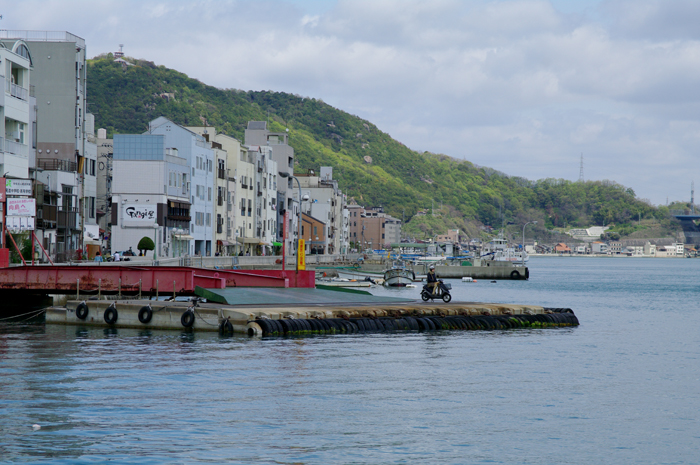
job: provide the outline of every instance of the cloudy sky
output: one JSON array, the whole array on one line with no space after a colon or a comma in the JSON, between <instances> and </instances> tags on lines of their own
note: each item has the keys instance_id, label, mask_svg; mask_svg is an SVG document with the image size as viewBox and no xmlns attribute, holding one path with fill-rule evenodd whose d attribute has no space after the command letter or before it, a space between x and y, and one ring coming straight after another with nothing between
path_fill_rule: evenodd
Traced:
<instances>
[{"instance_id":1,"label":"cloudy sky","mask_svg":"<svg viewBox=\"0 0 700 465\"><path fill-rule=\"evenodd\" d=\"M442 153L528 179L555 178L578 180L582 153L585 180L615 180L656 204L689 199L691 182L697 179L700 198L700 0L328 0L85 0L24 0L0 6L0 29L66 30L86 39L89 57L115 50L123 42L125 54L171 67L217 87L250 90L277 90L316 98L370 121L413 149Z\"/></svg>"}]
</instances>

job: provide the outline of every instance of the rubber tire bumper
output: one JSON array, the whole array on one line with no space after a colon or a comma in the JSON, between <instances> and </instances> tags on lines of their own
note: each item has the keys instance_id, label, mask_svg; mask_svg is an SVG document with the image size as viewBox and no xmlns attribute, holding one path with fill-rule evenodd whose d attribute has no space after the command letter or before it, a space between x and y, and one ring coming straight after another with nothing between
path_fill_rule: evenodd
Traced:
<instances>
[{"instance_id":1,"label":"rubber tire bumper","mask_svg":"<svg viewBox=\"0 0 700 465\"><path fill-rule=\"evenodd\" d=\"M89 309L86 303L82 302L76 308L76 317L82 320L86 319L89 313Z\"/></svg>"},{"instance_id":2,"label":"rubber tire bumper","mask_svg":"<svg viewBox=\"0 0 700 465\"><path fill-rule=\"evenodd\" d=\"M116 323L118 319L118 312L115 306L111 305L110 306L106 308L103 316L104 320L107 324L112 325Z\"/></svg>"},{"instance_id":3,"label":"rubber tire bumper","mask_svg":"<svg viewBox=\"0 0 700 465\"><path fill-rule=\"evenodd\" d=\"M183 313L181 317L181 323L183 327L188 328L192 327L195 321L195 316L193 311L188 310Z\"/></svg>"},{"instance_id":4,"label":"rubber tire bumper","mask_svg":"<svg viewBox=\"0 0 700 465\"><path fill-rule=\"evenodd\" d=\"M153 316L153 312L150 306L144 306L139 310L138 317L139 321L143 324L147 324L151 321Z\"/></svg>"}]
</instances>

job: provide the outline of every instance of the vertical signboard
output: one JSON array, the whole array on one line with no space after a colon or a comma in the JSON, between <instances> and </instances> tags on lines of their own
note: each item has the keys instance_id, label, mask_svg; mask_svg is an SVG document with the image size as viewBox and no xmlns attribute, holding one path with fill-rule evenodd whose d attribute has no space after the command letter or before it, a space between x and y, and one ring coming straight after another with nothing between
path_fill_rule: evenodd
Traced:
<instances>
[{"instance_id":1,"label":"vertical signboard","mask_svg":"<svg viewBox=\"0 0 700 465\"><path fill-rule=\"evenodd\" d=\"M6 194L6 179L4 178L0 178L0 203L4 203L5 202Z\"/></svg>"},{"instance_id":2,"label":"vertical signboard","mask_svg":"<svg viewBox=\"0 0 700 465\"><path fill-rule=\"evenodd\" d=\"M305 240L303 239L299 239L298 248L298 270L305 270Z\"/></svg>"}]
</instances>

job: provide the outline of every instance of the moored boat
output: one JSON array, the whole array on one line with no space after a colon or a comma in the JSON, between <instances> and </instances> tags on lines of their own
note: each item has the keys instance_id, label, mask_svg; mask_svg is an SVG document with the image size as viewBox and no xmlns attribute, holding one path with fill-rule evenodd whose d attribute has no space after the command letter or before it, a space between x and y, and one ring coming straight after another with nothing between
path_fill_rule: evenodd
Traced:
<instances>
[{"instance_id":1,"label":"moored boat","mask_svg":"<svg viewBox=\"0 0 700 465\"><path fill-rule=\"evenodd\" d=\"M392 287L404 287L414 282L415 278L415 274L412 269L407 268L404 262L394 262L391 268L387 269L384 273L384 285Z\"/></svg>"}]
</instances>

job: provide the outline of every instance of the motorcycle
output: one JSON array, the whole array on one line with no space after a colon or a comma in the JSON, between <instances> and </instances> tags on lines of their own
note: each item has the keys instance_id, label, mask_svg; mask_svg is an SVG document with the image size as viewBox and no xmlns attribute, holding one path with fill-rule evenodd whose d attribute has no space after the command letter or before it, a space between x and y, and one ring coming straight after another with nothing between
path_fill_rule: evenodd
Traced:
<instances>
[{"instance_id":1,"label":"motorcycle","mask_svg":"<svg viewBox=\"0 0 700 465\"><path fill-rule=\"evenodd\" d=\"M437 298L437 299L441 299L446 303L451 302L451 293L450 295L451 284L445 284L442 280L438 280L438 284L435 295L431 291L431 284L425 284L421 292L421 297L423 301L433 300Z\"/></svg>"}]
</instances>

